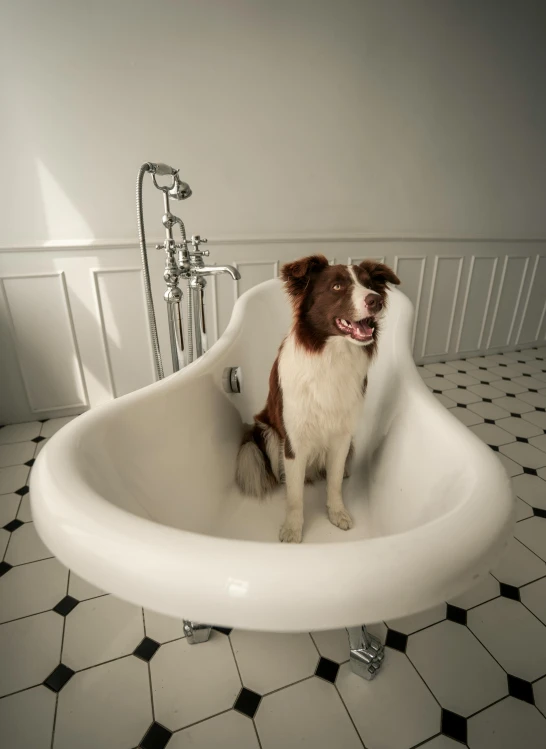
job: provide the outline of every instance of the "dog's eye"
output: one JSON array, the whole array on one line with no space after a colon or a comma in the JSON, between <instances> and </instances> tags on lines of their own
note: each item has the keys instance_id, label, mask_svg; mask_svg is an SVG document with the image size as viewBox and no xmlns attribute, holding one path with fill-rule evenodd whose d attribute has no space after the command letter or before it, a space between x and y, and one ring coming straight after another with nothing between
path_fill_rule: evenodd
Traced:
<instances>
[{"instance_id":1,"label":"dog's eye","mask_svg":"<svg viewBox=\"0 0 546 749\"><path fill-rule=\"evenodd\" d=\"M332 289L336 291L338 291L342 289L341 284L337 283L333 285Z\"/></svg>"}]
</instances>

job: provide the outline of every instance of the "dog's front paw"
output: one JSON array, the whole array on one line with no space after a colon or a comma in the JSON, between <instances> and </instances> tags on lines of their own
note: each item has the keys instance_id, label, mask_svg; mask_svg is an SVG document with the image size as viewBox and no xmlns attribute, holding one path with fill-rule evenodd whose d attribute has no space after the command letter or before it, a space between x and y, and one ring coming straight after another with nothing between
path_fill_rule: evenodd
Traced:
<instances>
[{"instance_id":1,"label":"dog's front paw","mask_svg":"<svg viewBox=\"0 0 546 749\"><path fill-rule=\"evenodd\" d=\"M289 524L285 523L280 529L279 538L281 542L288 543L301 543L302 539L302 527Z\"/></svg>"},{"instance_id":2,"label":"dog's front paw","mask_svg":"<svg viewBox=\"0 0 546 749\"><path fill-rule=\"evenodd\" d=\"M343 530L350 530L353 526L353 521L351 517L348 512L344 509L336 510L328 509L328 515L331 523L336 526Z\"/></svg>"}]
</instances>

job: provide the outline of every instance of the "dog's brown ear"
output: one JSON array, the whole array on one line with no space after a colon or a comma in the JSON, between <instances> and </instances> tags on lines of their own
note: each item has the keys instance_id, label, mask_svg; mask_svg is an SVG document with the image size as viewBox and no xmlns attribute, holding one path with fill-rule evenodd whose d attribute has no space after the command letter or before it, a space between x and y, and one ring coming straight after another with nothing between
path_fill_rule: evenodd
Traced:
<instances>
[{"instance_id":1,"label":"dog's brown ear","mask_svg":"<svg viewBox=\"0 0 546 749\"><path fill-rule=\"evenodd\" d=\"M373 261L366 260L361 263L359 267L360 267L367 271L372 279L383 284L389 283L395 285L400 285L400 280L391 268L384 264Z\"/></svg>"},{"instance_id":2,"label":"dog's brown ear","mask_svg":"<svg viewBox=\"0 0 546 749\"><path fill-rule=\"evenodd\" d=\"M300 296L308 286L312 276L329 266L328 260L322 255L312 255L284 265L281 269L280 275L290 296L295 297Z\"/></svg>"}]
</instances>

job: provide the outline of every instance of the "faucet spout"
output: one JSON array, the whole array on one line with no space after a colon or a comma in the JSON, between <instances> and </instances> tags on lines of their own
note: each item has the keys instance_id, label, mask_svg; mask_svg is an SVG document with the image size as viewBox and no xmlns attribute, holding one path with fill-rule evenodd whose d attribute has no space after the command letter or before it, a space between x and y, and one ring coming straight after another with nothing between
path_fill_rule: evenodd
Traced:
<instances>
[{"instance_id":1,"label":"faucet spout","mask_svg":"<svg viewBox=\"0 0 546 749\"><path fill-rule=\"evenodd\" d=\"M239 272L235 267L228 265L224 266L205 266L200 268L196 268L192 271L198 275L208 276L209 275L218 275L226 273L230 275L233 280L238 280L242 277Z\"/></svg>"}]
</instances>

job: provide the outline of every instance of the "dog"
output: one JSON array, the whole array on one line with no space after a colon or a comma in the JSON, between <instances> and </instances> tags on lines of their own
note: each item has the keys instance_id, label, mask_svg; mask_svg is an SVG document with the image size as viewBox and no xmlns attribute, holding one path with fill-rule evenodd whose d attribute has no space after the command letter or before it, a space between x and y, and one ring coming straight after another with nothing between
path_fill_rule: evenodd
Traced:
<instances>
[{"instance_id":1,"label":"dog","mask_svg":"<svg viewBox=\"0 0 546 749\"><path fill-rule=\"evenodd\" d=\"M393 271L384 264L368 260L356 265L331 265L323 255L312 255L284 265L281 270L281 277L293 308L293 322L290 330L280 347L269 377L269 392L266 404L244 436L237 456L236 483L243 494L258 497L268 495L278 484L286 483L286 517L279 534L280 542L301 543L303 532L303 504L304 482L323 476L327 482L327 513L332 524L347 531L354 525L342 499L342 480L347 474L359 412L367 386L367 373L378 344L379 327L387 302L387 283L398 285L400 281Z\"/></svg>"}]
</instances>

